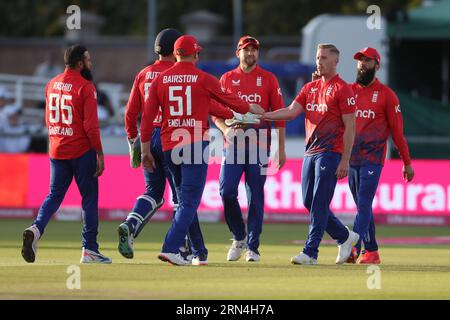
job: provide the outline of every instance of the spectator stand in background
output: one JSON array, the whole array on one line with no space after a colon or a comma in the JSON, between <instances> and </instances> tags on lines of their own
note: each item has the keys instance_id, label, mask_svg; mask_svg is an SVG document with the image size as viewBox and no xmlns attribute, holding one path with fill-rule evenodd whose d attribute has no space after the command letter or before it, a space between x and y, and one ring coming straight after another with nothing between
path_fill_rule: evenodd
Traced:
<instances>
[{"instance_id":1,"label":"spectator stand in background","mask_svg":"<svg viewBox=\"0 0 450 320\"><path fill-rule=\"evenodd\" d=\"M104 128L110 124L110 120L114 117L115 113L114 109L108 96L104 91L99 88L97 84L95 85L97 93L98 114L99 124L100 128Z\"/></svg>"},{"instance_id":2,"label":"spectator stand in background","mask_svg":"<svg viewBox=\"0 0 450 320\"><path fill-rule=\"evenodd\" d=\"M12 97L6 89L0 86L0 152L13 153L19 153L28 151L31 139L28 133L29 133L28 126L23 121L21 114L21 107L16 104L12 104Z\"/></svg>"},{"instance_id":3,"label":"spectator stand in background","mask_svg":"<svg viewBox=\"0 0 450 320\"><path fill-rule=\"evenodd\" d=\"M59 63L57 62L58 60L57 56L58 56L56 51L52 51L47 54L47 56L46 60L41 63L37 66L33 75L39 77L48 78L50 79L63 72L64 70L63 66Z\"/></svg>"}]
</instances>

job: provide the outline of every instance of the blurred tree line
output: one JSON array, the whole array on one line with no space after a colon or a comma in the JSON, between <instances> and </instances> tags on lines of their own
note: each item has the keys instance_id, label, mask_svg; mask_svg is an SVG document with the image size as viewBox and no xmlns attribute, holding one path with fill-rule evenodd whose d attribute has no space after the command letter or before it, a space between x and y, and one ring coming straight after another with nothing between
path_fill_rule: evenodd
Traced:
<instances>
[{"instance_id":1,"label":"blurred tree line","mask_svg":"<svg viewBox=\"0 0 450 320\"><path fill-rule=\"evenodd\" d=\"M80 6L81 12L86 11L102 16L105 20L102 30L102 34L109 35L145 36L147 29L147 0L47 0L2 0L0 14L0 36L15 37L32 37L59 36L64 33L64 25L59 21L59 17L66 15L66 8L73 4ZM314 16L324 13L359 14L366 14L366 7L374 4L380 6L382 14L389 19L393 19L396 12L420 5L421 0L346 0L342 1L330 0L285 0L281 1L265 0L242 0L243 22L243 32L258 35L298 35L302 27ZM214 1L210 0L159 0L157 4L157 30L167 27L174 27L183 31L179 20L182 15L198 10L204 9L223 16L226 21L221 30L221 35L231 35L233 30L233 0Z\"/></svg>"}]
</instances>

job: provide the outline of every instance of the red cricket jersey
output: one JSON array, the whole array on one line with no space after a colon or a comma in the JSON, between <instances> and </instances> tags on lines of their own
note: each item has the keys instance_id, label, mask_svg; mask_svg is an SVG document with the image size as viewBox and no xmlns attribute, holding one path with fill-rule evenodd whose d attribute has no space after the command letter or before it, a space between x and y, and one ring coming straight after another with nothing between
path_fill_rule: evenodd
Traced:
<instances>
[{"instance_id":1,"label":"red cricket jersey","mask_svg":"<svg viewBox=\"0 0 450 320\"><path fill-rule=\"evenodd\" d=\"M399 100L395 93L387 86L381 83L376 79L370 86L364 87L357 83L352 84L357 103L356 120L356 134L350 162L352 165L383 164L386 156L386 143L390 133L402 159L405 165L411 164L411 160L407 143L403 133L403 123Z\"/></svg>"},{"instance_id":2,"label":"red cricket jersey","mask_svg":"<svg viewBox=\"0 0 450 320\"><path fill-rule=\"evenodd\" d=\"M251 103L259 104L266 112L280 109L284 107L284 104L281 90L279 86L278 81L274 74L265 70L257 65L250 73L245 73L240 66L222 75L220 82L223 89L236 94L244 101ZM270 150L270 133L272 121L261 121L261 124L247 125L247 128L267 129L267 142L260 139L254 141L250 138L249 143L258 143L260 147L265 147ZM280 128L285 128L285 121L275 121L275 127ZM224 137L224 145L226 148L229 144L228 140ZM236 145L240 148L244 148L247 144L245 143L241 145Z\"/></svg>"},{"instance_id":3,"label":"red cricket jersey","mask_svg":"<svg viewBox=\"0 0 450 320\"><path fill-rule=\"evenodd\" d=\"M355 112L355 100L353 92L350 86L336 74L335 76L326 82L321 79L305 84L300 92L295 99L297 103L301 104L305 111L305 127L306 131L305 144L305 155L310 156L318 153L330 151L342 154L344 150L343 135L345 127L341 116L345 114L350 114Z\"/></svg>"},{"instance_id":4,"label":"red cricket jersey","mask_svg":"<svg viewBox=\"0 0 450 320\"><path fill-rule=\"evenodd\" d=\"M48 129L49 137L49 153L51 158L56 159L73 159L79 157L90 149L101 151L102 147L99 130L97 110L97 95L94 85L89 81L83 78L77 70L67 69L65 71L54 78L48 83L45 89L46 101L46 125Z\"/></svg>"},{"instance_id":5,"label":"red cricket jersey","mask_svg":"<svg viewBox=\"0 0 450 320\"><path fill-rule=\"evenodd\" d=\"M192 62L177 62L174 66L160 74L152 83L149 94L149 99L145 102L141 124L141 142L149 142L153 129L153 120L157 114L160 105L162 109L162 117L161 136L163 151L170 150L181 145L209 139L204 133L209 127L208 116L217 106L212 105L210 101L214 99L240 113L246 113L250 110L250 105L234 94L222 91L219 82L216 78L197 68Z\"/></svg>"},{"instance_id":6,"label":"red cricket jersey","mask_svg":"<svg viewBox=\"0 0 450 320\"><path fill-rule=\"evenodd\" d=\"M157 60L155 63L146 67L139 72L135 78L130 94L125 113L125 128L128 138L135 138L138 134L138 129L137 124L138 118L142 111L146 99L148 98L149 90L151 83L161 72L166 70L174 65L174 62ZM155 118L153 125L156 127L161 127L161 110Z\"/></svg>"},{"instance_id":7,"label":"red cricket jersey","mask_svg":"<svg viewBox=\"0 0 450 320\"><path fill-rule=\"evenodd\" d=\"M281 90L279 86L278 81L274 74L261 68L258 64L251 72L245 73L239 66L236 68L222 75L220 82L223 89L236 94L243 100L249 103L259 104L266 112L273 111L283 108L284 104ZM271 121L262 121L259 125L255 125L252 127L265 128L271 128ZM285 121L276 121L274 125L278 128L285 128Z\"/></svg>"}]
</instances>

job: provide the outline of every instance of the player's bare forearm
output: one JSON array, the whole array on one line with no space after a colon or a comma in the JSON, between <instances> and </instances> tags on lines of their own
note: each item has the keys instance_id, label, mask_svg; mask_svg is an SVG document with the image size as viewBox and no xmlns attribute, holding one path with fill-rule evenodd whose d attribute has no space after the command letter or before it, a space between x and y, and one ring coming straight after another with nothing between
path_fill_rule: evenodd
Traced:
<instances>
[{"instance_id":1,"label":"player's bare forearm","mask_svg":"<svg viewBox=\"0 0 450 320\"><path fill-rule=\"evenodd\" d=\"M285 128L283 127L279 128L276 129L278 129L279 141L279 160L278 169L281 169L285 163L286 161L285 142Z\"/></svg>"},{"instance_id":2,"label":"player's bare forearm","mask_svg":"<svg viewBox=\"0 0 450 320\"><path fill-rule=\"evenodd\" d=\"M344 149L341 160L336 171L336 175L338 179L343 179L348 175L349 165L350 158L355 136L355 119L354 114L347 114L342 116L343 121L345 126L345 130L343 135Z\"/></svg>"},{"instance_id":3,"label":"player's bare forearm","mask_svg":"<svg viewBox=\"0 0 450 320\"><path fill-rule=\"evenodd\" d=\"M279 120L290 120L294 119L304 111L303 106L298 103L294 100L287 108L283 108L278 110L264 113L263 118L263 120L270 120L274 121Z\"/></svg>"},{"instance_id":4,"label":"player's bare forearm","mask_svg":"<svg viewBox=\"0 0 450 320\"><path fill-rule=\"evenodd\" d=\"M354 142L355 134L355 121L354 114L349 114L351 115L344 115L343 117L345 128L344 135L343 133L344 148L344 152L342 156L342 158L348 161L350 160L350 158Z\"/></svg>"},{"instance_id":5,"label":"player's bare forearm","mask_svg":"<svg viewBox=\"0 0 450 320\"><path fill-rule=\"evenodd\" d=\"M150 141L146 141L148 142L142 142L141 144L142 164L142 165L147 171L152 172L156 168L155 161L150 151Z\"/></svg>"},{"instance_id":6,"label":"player's bare forearm","mask_svg":"<svg viewBox=\"0 0 450 320\"><path fill-rule=\"evenodd\" d=\"M222 133L225 133L225 130L228 128L224 121L224 119L218 118L216 118L214 122L218 129L221 130Z\"/></svg>"}]
</instances>

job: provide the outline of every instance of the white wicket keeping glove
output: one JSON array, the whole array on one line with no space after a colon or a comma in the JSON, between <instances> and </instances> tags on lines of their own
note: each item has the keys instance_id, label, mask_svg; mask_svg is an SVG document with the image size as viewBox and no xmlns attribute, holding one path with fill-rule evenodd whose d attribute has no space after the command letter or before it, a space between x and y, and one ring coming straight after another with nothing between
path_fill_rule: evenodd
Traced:
<instances>
[{"instance_id":1,"label":"white wicket keeping glove","mask_svg":"<svg viewBox=\"0 0 450 320\"><path fill-rule=\"evenodd\" d=\"M261 115L258 115L248 112L244 114L237 113L233 111L234 118L230 119L226 119L224 123L228 126L233 126L239 124L259 124L260 122Z\"/></svg>"}]
</instances>

